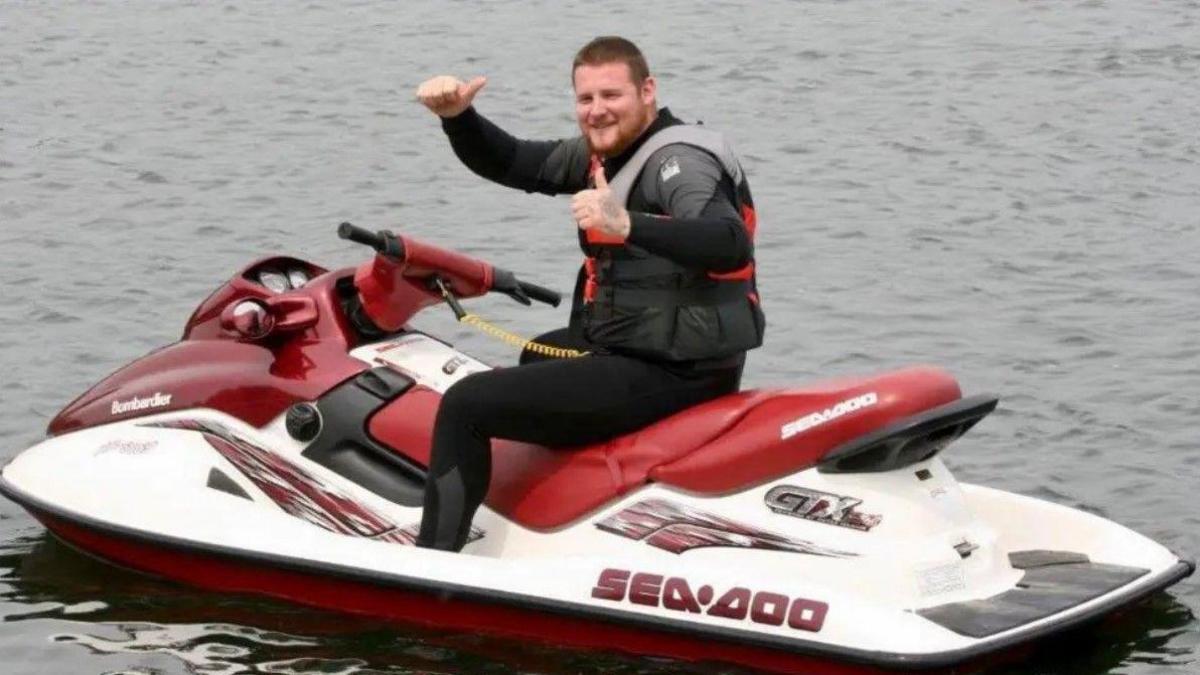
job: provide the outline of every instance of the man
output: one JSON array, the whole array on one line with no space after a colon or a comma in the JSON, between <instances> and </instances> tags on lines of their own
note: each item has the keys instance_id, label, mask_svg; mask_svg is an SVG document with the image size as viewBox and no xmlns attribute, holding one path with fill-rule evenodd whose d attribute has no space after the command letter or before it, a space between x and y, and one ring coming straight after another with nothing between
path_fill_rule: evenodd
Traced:
<instances>
[{"instance_id":1,"label":"man","mask_svg":"<svg viewBox=\"0 0 1200 675\"><path fill-rule=\"evenodd\" d=\"M748 186L735 157L718 134L681 122L656 104L656 84L638 47L621 37L600 37L581 48L571 69L580 137L558 141L518 141L474 110L472 101L487 82L481 77L465 83L451 76L434 77L418 86L417 98L440 118L456 155L474 172L503 185L546 194L573 194L571 210L586 259L575 288L569 327L538 339L591 352L584 358L549 360L523 355L520 366L469 375L446 391L436 419L419 545L459 551L468 538L471 519L486 493L490 476L490 438L503 438L554 446L591 444L629 432L688 407L737 390L746 350L761 345L764 322L755 287L752 243L754 214Z\"/></svg>"}]
</instances>

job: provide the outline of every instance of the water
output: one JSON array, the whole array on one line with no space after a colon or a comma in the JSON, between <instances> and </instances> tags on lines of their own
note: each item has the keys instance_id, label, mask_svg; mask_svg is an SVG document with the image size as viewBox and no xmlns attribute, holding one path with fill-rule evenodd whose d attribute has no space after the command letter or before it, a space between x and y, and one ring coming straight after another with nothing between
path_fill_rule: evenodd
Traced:
<instances>
[{"instance_id":1,"label":"water","mask_svg":"<svg viewBox=\"0 0 1200 675\"><path fill-rule=\"evenodd\" d=\"M189 312L214 286L256 255L286 251L328 266L354 265L363 254L333 236L337 221L393 227L482 257L565 290L579 261L565 201L503 190L472 175L454 159L434 119L411 99L416 85L431 74L489 75L478 107L517 135L548 139L573 134L568 65L575 49L596 34L623 33L642 45L660 81L661 100L677 114L728 132L741 150L760 209L760 280L770 325L767 345L750 360L746 386L786 385L832 374L864 373L921 361L950 367L969 393L999 392L1002 408L947 453L958 477L1098 512L1192 556L1200 552L1200 437L1193 426L1200 412L1200 64L1199 3L758 2L742 3L358 2L0 4L0 286L0 460L35 442L55 410L119 365L177 338ZM694 673L696 667L407 630L252 599L212 596L113 570L55 543L15 505L0 501L0 659L6 673ZM1181 674L1200 670L1200 590L1192 579L1119 620L1003 672ZM527 335L563 324L566 313L490 299L475 303L478 312ZM507 349L434 312L417 322L495 363L513 360Z\"/></svg>"}]
</instances>

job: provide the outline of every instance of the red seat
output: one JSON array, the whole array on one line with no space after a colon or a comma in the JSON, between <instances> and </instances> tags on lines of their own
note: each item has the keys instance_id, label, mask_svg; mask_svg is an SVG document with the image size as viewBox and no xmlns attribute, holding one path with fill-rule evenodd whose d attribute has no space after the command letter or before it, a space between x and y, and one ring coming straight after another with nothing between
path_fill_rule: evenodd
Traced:
<instances>
[{"instance_id":1,"label":"red seat","mask_svg":"<svg viewBox=\"0 0 1200 675\"><path fill-rule=\"evenodd\" d=\"M725 493L742 489L811 467L836 446L890 422L960 398L960 389L952 376L934 367L915 367L869 378L840 379L815 384L801 390L740 392L696 406L642 429L604 443L567 451L499 440L493 444L493 471L487 504L498 512L529 528L546 529L563 526L650 480L698 493ZM783 439L783 426L867 393L875 393L875 403L815 425Z\"/></svg>"},{"instance_id":2,"label":"red seat","mask_svg":"<svg viewBox=\"0 0 1200 675\"><path fill-rule=\"evenodd\" d=\"M497 512L526 527L545 530L563 526L650 481L704 494L717 494L740 490L811 467L836 446L887 423L960 398L960 389L952 376L935 367L915 367L867 378L845 378L817 383L797 390L739 392L696 406L635 432L598 444L576 448L552 449L532 444L494 440L492 477L486 503ZM422 388L409 393L370 421L371 433L381 440L406 438L403 444L391 442L411 457L427 465L432 423L439 395ZM839 415L838 404L856 399L860 405L843 406Z\"/></svg>"},{"instance_id":3,"label":"red seat","mask_svg":"<svg viewBox=\"0 0 1200 675\"><path fill-rule=\"evenodd\" d=\"M563 525L645 483L651 470L680 458L712 441L735 425L753 408L772 396L769 392L748 391L734 394L707 402L642 429L599 444L574 448L552 448L503 440L494 440L492 476L486 503L496 511L527 527L543 530Z\"/></svg>"}]
</instances>

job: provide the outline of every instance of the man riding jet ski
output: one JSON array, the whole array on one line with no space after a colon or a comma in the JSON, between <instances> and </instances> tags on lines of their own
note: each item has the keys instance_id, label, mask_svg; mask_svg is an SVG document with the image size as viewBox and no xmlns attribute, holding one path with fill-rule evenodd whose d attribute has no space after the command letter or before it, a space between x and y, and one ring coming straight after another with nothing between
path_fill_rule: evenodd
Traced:
<instances>
[{"instance_id":1,"label":"man riding jet ski","mask_svg":"<svg viewBox=\"0 0 1200 675\"><path fill-rule=\"evenodd\" d=\"M0 489L69 544L119 565L214 590L263 594L320 607L447 629L685 659L730 662L778 672L878 673L882 670L969 670L973 665L1116 612L1189 575L1194 566L1153 541L1095 515L1014 494L956 482L939 454L997 405L993 396L963 397L953 377L931 366L825 381L785 390L749 390L718 397L632 432L565 452L526 442L495 440L490 485L461 555L416 546L438 405L455 384L490 367L407 324L419 310L445 301L471 323L459 300L497 291L522 301L558 302L558 295L477 259L389 233L373 233L344 224L339 233L378 252L357 268L330 271L288 256L265 258L243 269L196 308L180 341L139 358L81 395L50 421L49 438L22 453L0 471Z\"/></svg>"},{"instance_id":2,"label":"man riding jet ski","mask_svg":"<svg viewBox=\"0 0 1200 675\"><path fill-rule=\"evenodd\" d=\"M250 264L204 300L189 319L180 340L128 364L73 401L49 423L49 436L0 470L0 489L64 541L113 563L206 589L263 594L325 608L448 629L683 659L730 662L777 672L865 673L920 670L957 672L1116 612L1190 575L1195 565L1137 533L1087 512L955 481L940 454L998 404L991 395L964 396L950 374L929 366L818 382L794 389L736 391L744 353L763 339L749 242L755 220L743 177L723 143L654 109L654 81L627 60L590 55L585 47L574 75L584 139L546 144L513 141L467 107L483 81L422 86L421 99L450 115L444 122L456 151L485 176L529 190L578 192L573 205L587 258L568 330L528 346L528 353L591 354L497 370L408 325L421 309L446 302L462 320L495 331L459 303L490 292L557 305L560 295L478 259L403 236L341 224L338 235L375 251L358 267L331 271L297 258L276 255ZM696 173L711 183L699 208L691 191ZM603 155L602 170L588 167L590 150Z\"/></svg>"},{"instance_id":3,"label":"man riding jet ski","mask_svg":"<svg viewBox=\"0 0 1200 675\"><path fill-rule=\"evenodd\" d=\"M457 155L476 173L506 186L553 195L573 192L572 209L586 261L576 284L569 327L537 339L590 354L582 359L524 359L520 367L476 373L448 390L438 411L419 545L457 551L467 542L472 518L488 488L493 437L560 447L596 443L633 430L702 402L737 391L746 350L762 344L764 321L755 284L753 254L754 212L748 185L737 160L720 134L681 122L656 104L656 82L636 45L620 37L599 37L586 44L575 57L572 72L580 137L556 142L521 141L511 137L474 110L471 102L487 80L480 77L467 84L449 76L434 77L419 86L416 97L439 117Z\"/></svg>"}]
</instances>

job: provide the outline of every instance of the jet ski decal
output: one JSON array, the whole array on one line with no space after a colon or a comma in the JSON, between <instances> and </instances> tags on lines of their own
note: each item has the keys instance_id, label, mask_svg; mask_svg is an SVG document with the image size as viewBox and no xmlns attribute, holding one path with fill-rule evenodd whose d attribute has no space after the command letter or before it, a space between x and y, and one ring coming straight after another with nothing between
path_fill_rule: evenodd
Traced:
<instances>
[{"instance_id":1,"label":"jet ski decal","mask_svg":"<svg viewBox=\"0 0 1200 675\"><path fill-rule=\"evenodd\" d=\"M781 427L780 434L781 440L786 440L798 434L825 423L861 409L876 405L879 401L877 392L868 392L859 396L842 401L824 410L814 412L785 424Z\"/></svg>"},{"instance_id":2,"label":"jet ski decal","mask_svg":"<svg viewBox=\"0 0 1200 675\"><path fill-rule=\"evenodd\" d=\"M195 431L201 433L211 446L252 482L286 513L333 532L405 545L414 545L419 523L402 527L283 457L258 446L218 422L185 419L142 425L151 427ZM473 527L470 542L483 537L483 531Z\"/></svg>"},{"instance_id":3,"label":"jet ski decal","mask_svg":"<svg viewBox=\"0 0 1200 675\"><path fill-rule=\"evenodd\" d=\"M650 545L677 554L698 548L713 547L728 547L783 551L831 557L857 557L855 553L826 548L804 540L793 539L751 527L688 507L660 499L641 501L595 524L597 528L610 533L645 542Z\"/></svg>"},{"instance_id":4,"label":"jet ski decal","mask_svg":"<svg viewBox=\"0 0 1200 675\"><path fill-rule=\"evenodd\" d=\"M117 439L108 441L101 445L94 451L93 456L98 456L109 453L114 453L131 456L146 454L158 446L158 441L154 440L135 440Z\"/></svg>"},{"instance_id":5,"label":"jet ski decal","mask_svg":"<svg viewBox=\"0 0 1200 675\"><path fill-rule=\"evenodd\" d=\"M174 394L164 394L156 391L153 395L145 398L135 397L125 401L114 400L111 404L111 415L115 416L126 413L170 406Z\"/></svg>"},{"instance_id":6,"label":"jet ski decal","mask_svg":"<svg viewBox=\"0 0 1200 675\"><path fill-rule=\"evenodd\" d=\"M694 591L687 579L646 573L632 573L628 570L609 568L601 572L590 596L597 599L643 605L743 621L748 618L755 623L776 626L784 625L785 620L790 628L817 633L822 629L829 607L827 603L800 597L793 599L783 594L770 592L757 592L745 587L734 587L717 596L712 586L705 584Z\"/></svg>"},{"instance_id":7,"label":"jet ski decal","mask_svg":"<svg viewBox=\"0 0 1200 675\"><path fill-rule=\"evenodd\" d=\"M816 522L830 524L862 531L869 531L883 520L881 515L864 513L854 510L863 500L848 496L843 496L790 485L779 485L771 489L765 496L765 503L771 511Z\"/></svg>"}]
</instances>

